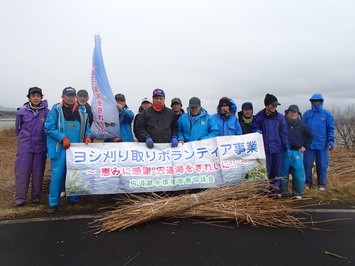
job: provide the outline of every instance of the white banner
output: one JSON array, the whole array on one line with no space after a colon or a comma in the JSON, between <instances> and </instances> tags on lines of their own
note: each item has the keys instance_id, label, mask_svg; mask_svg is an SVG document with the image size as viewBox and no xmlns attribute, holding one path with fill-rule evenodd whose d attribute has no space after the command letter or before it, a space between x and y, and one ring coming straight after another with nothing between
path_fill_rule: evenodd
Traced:
<instances>
[{"instance_id":1,"label":"white banner","mask_svg":"<svg viewBox=\"0 0 355 266\"><path fill-rule=\"evenodd\" d=\"M172 149L169 143L156 143L153 149L148 149L145 143L126 142L116 143L93 143L86 145L82 143L73 143L67 151L67 166L66 189L67 195L102 194L131 193L146 192L169 191L212 187L236 184L244 180L248 172L260 168L260 164L265 168L265 156L262 135L257 133L243 135L216 137L210 139L186 143Z\"/></svg>"}]
</instances>

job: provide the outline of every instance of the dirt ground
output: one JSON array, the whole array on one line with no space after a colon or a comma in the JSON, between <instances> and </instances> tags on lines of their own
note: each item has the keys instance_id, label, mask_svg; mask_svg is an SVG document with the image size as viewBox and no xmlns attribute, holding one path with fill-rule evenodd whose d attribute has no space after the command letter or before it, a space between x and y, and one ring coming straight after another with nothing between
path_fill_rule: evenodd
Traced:
<instances>
[{"instance_id":1,"label":"dirt ground","mask_svg":"<svg viewBox=\"0 0 355 266\"><path fill-rule=\"evenodd\" d=\"M336 148L328 154L330 154L330 160L328 180L328 189L324 192L320 192L316 187L305 191L305 196L302 203L306 204L311 203L318 203L335 201L355 203L355 150L349 150L342 148ZM0 219L25 215L29 215L39 213L45 213L46 205L42 205L38 206L34 204L29 204L21 208L13 208L15 185L14 168L14 164L16 153L17 137L13 136L7 137L0 137L0 214ZM113 205L116 197L121 196L102 195L96 196L82 196L83 205L79 207L67 206L65 203L61 208L65 211L78 211L97 210L101 208ZM43 199L46 200L48 194L49 180L49 161L48 159L43 188Z\"/></svg>"}]
</instances>

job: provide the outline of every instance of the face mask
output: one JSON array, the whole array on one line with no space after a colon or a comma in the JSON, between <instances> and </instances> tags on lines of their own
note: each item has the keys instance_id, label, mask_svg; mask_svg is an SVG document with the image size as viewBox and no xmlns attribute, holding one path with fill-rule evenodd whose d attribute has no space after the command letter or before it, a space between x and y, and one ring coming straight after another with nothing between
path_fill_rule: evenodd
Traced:
<instances>
[{"instance_id":1,"label":"face mask","mask_svg":"<svg viewBox=\"0 0 355 266\"><path fill-rule=\"evenodd\" d=\"M322 103L321 103L317 105L316 105L312 103L312 109L317 112L320 112L318 111L322 110Z\"/></svg>"}]
</instances>

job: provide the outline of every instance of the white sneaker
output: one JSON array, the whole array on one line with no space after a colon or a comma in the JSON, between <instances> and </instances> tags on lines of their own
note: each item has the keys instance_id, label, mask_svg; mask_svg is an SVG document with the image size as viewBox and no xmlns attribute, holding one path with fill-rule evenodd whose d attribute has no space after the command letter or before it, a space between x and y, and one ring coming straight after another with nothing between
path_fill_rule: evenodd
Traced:
<instances>
[{"instance_id":1,"label":"white sneaker","mask_svg":"<svg viewBox=\"0 0 355 266\"><path fill-rule=\"evenodd\" d=\"M320 187L319 190L321 191L325 191L327 189L323 187Z\"/></svg>"},{"instance_id":2,"label":"white sneaker","mask_svg":"<svg viewBox=\"0 0 355 266\"><path fill-rule=\"evenodd\" d=\"M61 192L60 194L60 198L62 198L66 196L66 192Z\"/></svg>"},{"instance_id":3,"label":"white sneaker","mask_svg":"<svg viewBox=\"0 0 355 266\"><path fill-rule=\"evenodd\" d=\"M292 199L302 199L302 197L298 195L297 196L293 196Z\"/></svg>"},{"instance_id":4,"label":"white sneaker","mask_svg":"<svg viewBox=\"0 0 355 266\"><path fill-rule=\"evenodd\" d=\"M305 189L309 189L310 187L308 184L304 186Z\"/></svg>"}]
</instances>

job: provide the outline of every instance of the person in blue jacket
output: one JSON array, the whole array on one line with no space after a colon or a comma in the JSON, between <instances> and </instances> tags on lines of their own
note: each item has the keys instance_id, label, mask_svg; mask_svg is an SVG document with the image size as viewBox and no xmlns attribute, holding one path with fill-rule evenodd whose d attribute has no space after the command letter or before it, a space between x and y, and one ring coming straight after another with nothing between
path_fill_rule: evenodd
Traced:
<instances>
[{"instance_id":1,"label":"person in blue jacket","mask_svg":"<svg viewBox=\"0 0 355 266\"><path fill-rule=\"evenodd\" d=\"M205 109L201 107L201 103L200 99L196 97L192 97L189 101L189 106L186 113L181 116L178 121L178 139L179 143L181 143L199 140L206 139L214 137L219 136L219 129L217 124L210 114L209 115Z\"/></svg>"},{"instance_id":2,"label":"person in blue jacket","mask_svg":"<svg viewBox=\"0 0 355 266\"><path fill-rule=\"evenodd\" d=\"M63 90L62 97L62 102L54 104L47 116L44 127L45 132L47 135L47 155L51 160L51 168L49 194L48 198L49 204L47 211L50 214L54 214L56 211L60 201L61 188L66 174L66 149L70 148L71 143L91 143L91 139L92 135L90 130L89 119L84 107L77 104L76 99L76 90L71 87L67 87ZM70 204L77 204L79 200L79 196L69 196L67 198Z\"/></svg>"},{"instance_id":3,"label":"person in blue jacket","mask_svg":"<svg viewBox=\"0 0 355 266\"><path fill-rule=\"evenodd\" d=\"M134 113L130 110L126 104L126 99L124 95L120 93L115 95L115 99L117 103L117 108L119 113L120 127L120 138L116 137L117 138L107 139L106 138L105 142L134 142L134 139L132 131L132 124L134 117Z\"/></svg>"},{"instance_id":4,"label":"person in blue jacket","mask_svg":"<svg viewBox=\"0 0 355 266\"><path fill-rule=\"evenodd\" d=\"M237 116L236 118L237 107L234 101L230 98L226 97L222 97L219 101L219 103L217 107L217 113L212 116L215 120L218 126L219 130L219 135L221 136L236 135L240 135L242 134L242 130L239 122Z\"/></svg>"},{"instance_id":5,"label":"person in blue jacket","mask_svg":"<svg viewBox=\"0 0 355 266\"><path fill-rule=\"evenodd\" d=\"M287 196L288 192L288 186L289 174L293 175L292 176L292 194L293 198L297 199L301 199L304 191L305 177L305 173L303 161L303 153L309 148L311 144L313 139L313 135L310 129L304 122L300 120L300 114L299 109L297 105L290 105L288 109L285 112L285 118L286 120L291 151L288 153L284 152L284 158L281 173L282 178L280 188L283 196Z\"/></svg>"},{"instance_id":6,"label":"person in blue jacket","mask_svg":"<svg viewBox=\"0 0 355 266\"><path fill-rule=\"evenodd\" d=\"M304 154L304 164L306 176L306 181L305 188L311 187L313 183L312 178L312 166L315 159L319 190L324 191L326 188L326 182L328 163L328 150L332 150L334 147L334 121L333 117L329 111L323 109L323 104L324 100L322 94L315 94L310 98L311 104L311 109L305 112L302 120L311 128L314 136L313 141L309 149L306 150Z\"/></svg>"},{"instance_id":7,"label":"person in blue jacket","mask_svg":"<svg viewBox=\"0 0 355 266\"><path fill-rule=\"evenodd\" d=\"M281 197L280 189L280 182L281 170L283 159L283 151L290 152L290 148L286 122L284 116L276 111L278 105L280 104L275 96L267 93L264 100L265 109L261 110L258 114L254 116L252 127L253 132L259 132L263 134L264 147L266 155L266 162L268 177L271 180L274 187L273 192L277 197Z\"/></svg>"}]
</instances>

